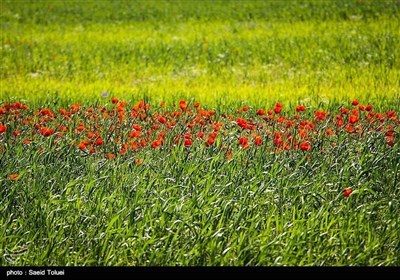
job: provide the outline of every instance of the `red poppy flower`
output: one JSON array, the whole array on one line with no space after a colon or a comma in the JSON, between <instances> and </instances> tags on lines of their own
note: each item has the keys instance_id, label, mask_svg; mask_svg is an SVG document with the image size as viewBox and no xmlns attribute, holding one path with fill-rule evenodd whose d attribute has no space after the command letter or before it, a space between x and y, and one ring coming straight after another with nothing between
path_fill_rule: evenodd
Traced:
<instances>
[{"instance_id":1,"label":"red poppy flower","mask_svg":"<svg viewBox=\"0 0 400 280\"><path fill-rule=\"evenodd\" d=\"M247 125L246 128L253 131L256 130L257 126L253 125Z\"/></svg>"},{"instance_id":2,"label":"red poppy flower","mask_svg":"<svg viewBox=\"0 0 400 280\"><path fill-rule=\"evenodd\" d=\"M355 115L350 115L350 116L349 120L350 124L355 124L359 119L359 117Z\"/></svg>"},{"instance_id":3,"label":"red poppy flower","mask_svg":"<svg viewBox=\"0 0 400 280\"><path fill-rule=\"evenodd\" d=\"M274 108L274 112L277 114L279 114L281 112L282 108L282 104L278 102L278 104L277 102Z\"/></svg>"},{"instance_id":4,"label":"red poppy flower","mask_svg":"<svg viewBox=\"0 0 400 280\"><path fill-rule=\"evenodd\" d=\"M352 192L351 188L347 188L343 191L343 195L346 197L349 197Z\"/></svg>"},{"instance_id":5,"label":"red poppy flower","mask_svg":"<svg viewBox=\"0 0 400 280\"><path fill-rule=\"evenodd\" d=\"M284 142L283 147L285 150L290 150L291 148L290 144L286 143L285 144Z\"/></svg>"},{"instance_id":6,"label":"red poppy flower","mask_svg":"<svg viewBox=\"0 0 400 280\"><path fill-rule=\"evenodd\" d=\"M351 104L354 106L357 106L359 104L358 100L353 100Z\"/></svg>"},{"instance_id":7,"label":"red poppy flower","mask_svg":"<svg viewBox=\"0 0 400 280\"><path fill-rule=\"evenodd\" d=\"M162 143L161 139L158 139L154 141L153 142L151 146L152 148L156 148L160 146Z\"/></svg>"},{"instance_id":8,"label":"red poppy flower","mask_svg":"<svg viewBox=\"0 0 400 280\"><path fill-rule=\"evenodd\" d=\"M59 109L59 113L64 116L68 116L68 111L65 109Z\"/></svg>"},{"instance_id":9,"label":"red poppy flower","mask_svg":"<svg viewBox=\"0 0 400 280\"><path fill-rule=\"evenodd\" d=\"M115 159L115 155L112 153L108 153L104 156L108 159Z\"/></svg>"},{"instance_id":10,"label":"red poppy flower","mask_svg":"<svg viewBox=\"0 0 400 280\"><path fill-rule=\"evenodd\" d=\"M372 111L372 105L367 105L365 108L366 111Z\"/></svg>"},{"instance_id":11,"label":"red poppy flower","mask_svg":"<svg viewBox=\"0 0 400 280\"><path fill-rule=\"evenodd\" d=\"M54 130L51 129L46 127L41 127L40 130L40 134L41 132L42 136L46 137L51 135L54 134Z\"/></svg>"},{"instance_id":12,"label":"red poppy flower","mask_svg":"<svg viewBox=\"0 0 400 280\"><path fill-rule=\"evenodd\" d=\"M340 113L343 115L348 114L350 110L346 108L340 108Z\"/></svg>"},{"instance_id":13,"label":"red poppy flower","mask_svg":"<svg viewBox=\"0 0 400 280\"><path fill-rule=\"evenodd\" d=\"M261 109L260 108L257 112L257 115L265 115L265 111Z\"/></svg>"},{"instance_id":14,"label":"red poppy flower","mask_svg":"<svg viewBox=\"0 0 400 280\"><path fill-rule=\"evenodd\" d=\"M396 112L394 111L390 111L386 112L386 115L387 119L395 121L396 119Z\"/></svg>"},{"instance_id":15,"label":"red poppy flower","mask_svg":"<svg viewBox=\"0 0 400 280\"><path fill-rule=\"evenodd\" d=\"M89 132L88 134L87 132L87 136L89 139L93 139L95 136L95 134L91 132Z\"/></svg>"},{"instance_id":16,"label":"red poppy flower","mask_svg":"<svg viewBox=\"0 0 400 280\"><path fill-rule=\"evenodd\" d=\"M248 143L248 139L244 137L240 137L239 139L239 143L243 148L248 146L249 145Z\"/></svg>"},{"instance_id":17,"label":"red poppy flower","mask_svg":"<svg viewBox=\"0 0 400 280\"><path fill-rule=\"evenodd\" d=\"M162 117L164 116L159 116L158 121L163 124L165 124L167 122L166 118Z\"/></svg>"},{"instance_id":18,"label":"red poppy flower","mask_svg":"<svg viewBox=\"0 0 400 280\"><path fill-rule=\"evenodd\" d=\"M241 118L237 118L237 121L236 121L238 125L239 126L244 129L247 128L248 125L246 120Z\"/></svg>"},{"instance_id":19,"label":"red poppy flower","mask_svg":"<svg viewBox=\"0 0 400 280\"><path fill-rule=\"evenodd\" d=\"M187 124L187 127L191 129L194 127L194 123L191 123Z\"/></svg>"},{"instance_id":20,"label":"red poppy flower","mask_svg":"<svg viewBox=\"0 0 400 280\"><path fill-rule=\"evenodd\" d=\"M140 118L141 120L145 120L147 117L147 115L143 113L141 115L140 113Z\"/></svg>"},{"instance_id":21,"label":"red poppy flower","mask_svg":"<svg viewBox=\"0 0 400 280\"><path fill-rule=\"evenodd\" d=\"M197 138L203 139L204 137L204 133L202 132L198 132L196 135Z\"/></svg>"},{"instance_id":22,"label":"red poppy flower","mask_svg":"<svg viewBox=\"0 0 400 280\"><path fill-rule=\"evenodd\" d=\"M257 146L261 146L263 142L262 138L257 136L254 140L254 144Z\"/></svg>"},{"instance_id":23,"label":"red poppy flower","mask_svg":"<svg viewBox=\"0 0 400 280\"><path fill-rule=\"evenodd\" d=\"M20 177L20 175L15 173L16 174L11 174L9 175L9 179L12 181L17 181Z\"/></svg>"},{"instance_id":24,"label":"red poppy flower","mask_svg":"<svg viewBox=\"0 0 400 280\"><path fill-rule=\"evenodd\" d=\"M354 133L355 131L354 127L352 125L348 125L347 124L346 129L349 133Z\"/></svg>"},{"instance_id":25,"label":"red poppy flower","mask_svg":"<svg viewBox=\"0 0 400 280\"><path fill-rule=\"evenodd\" d=\"M182 111L186 110L187 106L186 101L185 100L181 100L179 103L180 108Z\"/></svg>"},{"instance_id":26,"label":"red poppy flower","mask_svg":"<svg viewBox=\"0 0 400 280\"><path fill-rule=\"evenodd\" d=\"M40 112L42 116L45 116L54 117L54 115L50 109L41 109Z\"/></svg>"},{"instance_id":27,"label":"red poppy flower","mask_svg":"<svg viewBox=\"0 0 400 280\"><path fill-rule=\"evenodd\" d=\"M2 133L6 131L6 126L5 126L1 124L0 125L0 133Z\"/></svg>"},{"instance_id":28,"label":"red poppy flower","mask_svg":"<svg viewBox=\"0 0 400 280\"><path fill-rule=\"evenodd\" d=\"M117 98L113 97L112 96L111 100L113 104L117 104L119 101Z\"/></svg>"},{"instance_id":29,"label":"red poppy flower","mask_svg":"<svg viewBox=\"0 0 400 280\"><path fill-rule=\"evenodd\" d=\"M80 132L81 132L85 129L84 125L79 125L76 130L78 134Z\"/></svg>"},{"instance_id":30,"label":"red poppy flower","mask_svg":"<svg viewBox=\"0 0 400 280\"><path fill-rule=\"evenodd\" d=\"M103 139L100 137L96 139L95 144L95 145L99 146L103 144Z\"/></svg>"},{"instance_id":31,"label":"red poppy flower","mask_svg":"<svg viewBox=\"0 0 400 280\"><path fill-rule=\"evenodd\" d=\"M141 140L139 144L140 144L141 147L145 147L147 144L146 140Z\"/></svg>"},{"instance_id":32,"label":"red poppy flower","mask_svg":"<svg viewBox=\"0 0 400 280\"><path fill-rule=\"evenodd\" d=\"M334 134L333 130L328 128L327 130L326 128L326 134L329 135L333 135Z\"/></svg>"},{"instance_id":33,"label":"red poppy flower","mask_svg":"<svg viewBox=\"0 0 400 280\"><path fill-rule=\"evenodd\" d=\"M173 113L172 111L171 116L176 118L180 116L181 114L181 112L177 111L174 112Z\"/></svg>"},{"instance_id":34,"label":"red poppy flower","mask_svg":"<svg viewBox=\"0 0 400 280\"><path fill-rule=\"evenodd\" d=\"M280 133L278 132L274 132L274 139L273 141L275 146L281 146L283 143L283 141Z\"/></svg>"},{"instance_id":35,"label":"red poppy flower","mask_svg":"<svg viewBox=\"0 0 400 280\"><path fill-rule=\"evenodd\" d=\"M136 137L140 137L141 135L141 131L133 131L129 133L129 137L133 138Z\"/></svg>"},{"instance_id":36,"label":"red poppy flower","mask_svg":"<svg viewBox=\"0 0 400 280\"><path fill-rule=\"evenodd\" d=\"M80 111L81 105L80 103L77 103L73 104L70 106L71 110L72 113L76 113L76 112Z\"/></svg>"},{"instance_id":37,"label":"red poppy flower","mask_svg":"<svg viewBox=\"0 0 400 280\"><path fill-rule=\"evenodd\" d=\"M184 146L186 147L190 147L192 144L192 140L190 139L185 139L184 142Z\"/></svg>"},{"instance_id":38,"label":"red poppy flower","mask_svg":"<svg viewBox=\"0 0 400 280\"><path fill-rule=\"evenodd\" d=\"M130 142L129 145L130 143L130 148L135 151L139 149L139 145L135 142Z\"/></svg>"},{"instance_id":39,"label":"red poppy flower","mask_svg":"<svg viewBox=\"0 0 400 280\"><path fill-rule=\"evenodd\" d=\"M315 114L317 120L325 120L325 119L327 112L323 111L316 111Z\"/></svg>"},{"instance_id":40,"label":"red poppy flower","mask_svg":"<svg viewBox=\"0 0 400 280\"><path fill-rule=\"evenodd\" d=\"M335 124L339 127L343 126L344 122L343 117L339 115L336 115L336 122Z\"/></svg>"},{"instance_id":41,"label":"red poppy flower","mask_svg":"<svg viewBox=\"0 0 400 280\"><path fill-rule=\"evenodd\" d=\"M386 132L385 135L385 136L392 137L394 136L394 131L392 130L390 130Z\"/></svg>"},{"instance_id":42,"label":"red poppy flower","mask_svg":"<svg viewBox=\"0 0 400 280\"><path fill-rule=\"evenodd\" d=\"M82 141L78 146L78 147L80 150L84 150L86 147L86 146Z\"/></svg>"},{"instance_id":43,"label":"red poppy flower","mask_svg":"<svg viewBox=\"0 0 400 280\"><path fill-rule=\"evenodd\" d=\"M68 128L66 126L60 125L57 130L61 132L67 132L68 130Z\"/></svg>"},{"instance_id":44,"label":"red poppy flower","mask_svg":"<svg viewBox=\"0 0 400 280\"><path fill-rule=\"evenodd\" d=\"M378 113L374 116L377 116L375 117L381 121L385 120L384 119L384 116L382 114Z\"/></svg>"},{"instance_id":45,"label":"red poppy flower","mask_svg":"<svg viewBox=\"0 0 400 280\"><path fill-rule=\"evenodd\" d=\"M297 107L296 105L296 112L302 112L306 110L306 107L302 105L298 105Z\"/></svg>"},{"instance_id":46,"label":"red poppy flower","mask_svg":"<svg viewBox=\"0 0 400 280\"><path fill-rule=\"evenodd\" d=\"M388 146L393 147L395 145L395 141L393 136L387 136L385 141L387 145L390 145Z\"/></svg>"},{"instance_id":47,"label":"red poppy flower","mask_svg":"<svg viewBox=\"0 0 400 280\"><path fill-rule=\"evenodd\" d=\"M86 146L87 146L91 145L91 141L84 139L86 140L82 140L81 143L82 143Z\"/></svg>"},{"instance_id":48,"label":"red poppy flower","mask_svg":"<svg viewBox=\"0 0 400 280\"><path fill-rule=\"evenodd\" d=\"M300 150L305 151L310 151L311 149L311 145L307 142L301 142L299 145Z\"/></svg>"},{"instance_id":49,"label":"red poppy flower","mask_svg":"<svg viewBox=\"0 0 400 280\"><path fill-rule=\"evenodd\" d=\"M301 139L305 139L308 135L307 130L303 129L299 129L298 132L299 135Z\"/></svg>"},{"instance_id":50,"label":"red poppy flower","mask_svg":"<svg viewBox=\"0 0 400 280\"><path fill-rule=\"evenodd\" d=\"M206 143L206 146L212 146L214 144L215 140L215 138L213 137L209 137Z\"/></svg>"},{"instance_id":51,"label":"red poppy flower","mask_svg":"<svg viewBox=\"0 0 400 280\"><path fill-rule=\"evenodd\" d=\"M139 125L135 124L131 126L133 127L132 128L136 130L137 131L141 131L142 129L143 128Z\"/></svg>"}]
</instances>

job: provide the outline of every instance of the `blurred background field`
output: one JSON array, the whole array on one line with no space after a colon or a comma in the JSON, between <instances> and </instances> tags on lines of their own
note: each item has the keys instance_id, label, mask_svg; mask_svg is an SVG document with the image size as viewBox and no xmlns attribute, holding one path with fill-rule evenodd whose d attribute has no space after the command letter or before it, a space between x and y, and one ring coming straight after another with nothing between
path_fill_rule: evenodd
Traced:
<instances>
[{"instance_id":1,"label":"blurred background field","mask_svg":"<svg viewBox=\"0 0 400 280\"><path fill-rule=\"evenodd\" d=\"M183 98L196 100L205 105L227 107L234 103L242 102L254 105L271 105L277 101L315 105L329 101L346 102L357 97L362 103L387 104L398 108L400 72L400 1L136 1L5 1L1 2L1 35L0 101L19 100L32 102L67 103L89 100L103 100L103 96L114 96L133 101L144 98L156 102L164 101L171 103Z\"/></svg>"}]
</instances>

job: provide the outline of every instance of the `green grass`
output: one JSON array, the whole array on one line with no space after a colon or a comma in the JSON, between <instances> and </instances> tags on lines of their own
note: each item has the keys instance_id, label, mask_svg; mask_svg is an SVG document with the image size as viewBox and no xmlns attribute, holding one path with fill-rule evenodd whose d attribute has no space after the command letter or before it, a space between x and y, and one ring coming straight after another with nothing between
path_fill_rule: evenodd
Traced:
<instances>
[{"instance_id":1,"label":"green grass","mask_svg":"<svg viewBox=\"0 0 400 280\"><path fill-rule=\"evenodd\" d=\"M322 155L319 150L276 153L266 149L235 150L233 160L228 161L220 148L211 149L201 146L190 152L180 146L157 150L142 150L133 157L118 157L112 161L99 157L85 157L67 141L57 148L47 138L27 146L0 135L0 266L27 265L201 265L269 266L273 265L400 266L400 166L399 125L394 127L397 143L390 149L382 140L384 136L365 138L360 142L348 137L337 139L338 145ZM5 102L24 101L33 109L48 107L55 110L79 101L86 107L108 102L111 96L122 98L131 104L143 99L155 105L164 100L170 106L183 98L201 103L205 108L216 109L216 121L221 121L221 112L233 113L244 104L252 109L272 107L278 100L288 109L299 103L309 106L310 112L320 108L337 113L338 108L356 98L363 104L373 104L377 111L400 110L400 1L150 1L2 1L0 8L0 108ZM355 191L346 199L342 193L348 186ZM18 181L12 181L7 177L15 172L21 175ZM11 124L12 120L0 118L0 123ZM137 165L134 158L143 158L143 164Z\"/></svg>"},{"instance_id":2,"label":"green grass","mask_svg":"<svg viewBox=\"0 0 400 280\"><path fill-rule=\"evenodd\" d=\"M168 144L160 150L147 149L109 161L102 157L85 156L71 144L68 137L57 144L50 138L39 138L29 146L3 141L3 153L1 159L1 228L1 265L233 265L237 266L252 265L357 265L378 266L399 265L400 216L399 185L400 152L398 143L389 149L380 136L367 135L360 141L342 132L336 139L338 145L322 153L316 145L312 152L291 151L277 153L268 149L270 143L258 149L233 149L233 160L227 160L221 143L214 148L198 145L189 150L181 146L174 147ZM236 136L228 134L223 142L235 146ZM9 181L7 174L20 173L19 181ZM352 195L346 199L342 193L347 186L353 189ZM144 159L141 165L136 165L135 158ZM177 126L169 134L174 135L181 127ZM38 152L38 147L43 147L43 153ZM223 121L219 115L216 120Z\"/></svg>"}]
</instances>

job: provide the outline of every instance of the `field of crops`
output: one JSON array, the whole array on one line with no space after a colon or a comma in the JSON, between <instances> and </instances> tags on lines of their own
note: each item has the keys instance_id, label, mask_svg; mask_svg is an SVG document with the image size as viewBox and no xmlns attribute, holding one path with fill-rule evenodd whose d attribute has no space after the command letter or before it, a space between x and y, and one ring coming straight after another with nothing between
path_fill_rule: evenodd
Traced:
<instances>
[{"instance_id":1,"label":"field of crops","mask_svg":"<svg viewBox=\"0 0 400 280\"><path fill-rule=\"evenodd\" d=\"M5 1L1 2L0 67L0 266L54 265L59 266L176 266L400 266L400 4L399 0L375 1L99 1Z\"/></svg>"}]
</instances>

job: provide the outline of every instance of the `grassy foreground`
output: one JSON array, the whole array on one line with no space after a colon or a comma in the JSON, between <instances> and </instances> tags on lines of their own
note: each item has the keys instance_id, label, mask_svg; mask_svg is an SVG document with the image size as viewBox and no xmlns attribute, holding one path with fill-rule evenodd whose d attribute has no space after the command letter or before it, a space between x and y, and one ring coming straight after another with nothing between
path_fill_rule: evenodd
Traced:
<instances>
[{"instance_id":1,"label":"grassy foreground","mask_svg":"<svg viewBox=\"0 0 400 280\"><path fill-rule=\"evenodd\" d=\"M1 231L2 264L65 265L398 265L400 232L399 182L400 152L398 143L399 123L395 110L383 114L373 111L372 106L354 105L352 110L342 107L339 114L298 106L294 117L279 104L266 112L245 107L232 115L201 109L199 104L193 106L181 101L178 108L152 107L141 102L133 106L113 98L111 106L82 107L74 104L69 109L52 108L33 111L20 103L4 105L0 129L1 169Z\"/></svg>"},{"instance_id":2,"label":"grassy foreground","mask_svg":"<svg viewBox=\"0 0 400 280\"><path fill-rule=\"evenodd\" d=\"M191 1L5 1L1 1L0 132L0 265L216 265L278 265L336 265L400 266L400 148L399 142L400 86L399 1L200 1L195 4ZM305 105L303 112L295 105Z\"/></svg>"}]
</instances>

